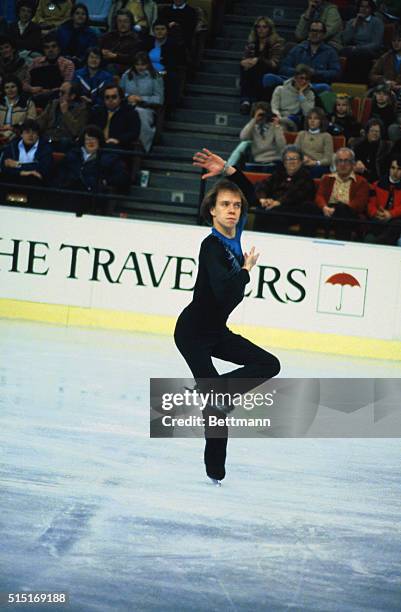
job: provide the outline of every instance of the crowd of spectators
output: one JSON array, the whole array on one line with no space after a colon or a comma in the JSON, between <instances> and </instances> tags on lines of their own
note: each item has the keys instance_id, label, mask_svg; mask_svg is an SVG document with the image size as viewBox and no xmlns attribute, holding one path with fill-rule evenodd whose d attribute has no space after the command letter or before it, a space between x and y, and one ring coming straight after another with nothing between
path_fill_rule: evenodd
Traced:
<instances>
[{"instance_id":1,"label":"crowd of spectators","mask_svg":"<svg viewBox=\"0 0 401 612\"><path fill-rule=\"evenodd\" d=\"M125 193L135 178L139 158L150 151L155 138L159 120L165 113L172 113L178 104L185 75L194 60L194 35L201 15L183 0L175 0L160 9L154 0L104 0L77 2L70 0L18 0L14 5L15 19L0 21L0 179L2 200L7 199L9 190L6 184L14 181L19 185L67 187L93 193L109 189ZM93 209L78 198L77 212ZM71 198L60 198L61 207L70 210ZM31 204L40 200L34 193L28 195Z\"/></svg>"},{"instance_id":2,"label":"crowd of spectators","mask_svg":"<svg viewBox=\"0 0 401 612\"><path fill-rule=\"evenodd\" d=\"M306 217L300 222L301 230L310 236L323 221L325 228L334 228L339 237L361 236L377 242L397 242L397 223L401 217L396 180L401 150L401 29L388 1L358 0L354 3L337 0L307 0L290 42L279 35L273 19L260 15L251 28L240 65L240 113L251 116L239 135L239 144L233 154L236 161L247 155L246 169L272 174L258 188L261 193L257 227L274 231L291 226L283 213L292 210L292 217ZM173 112L179 102L186 71L193 66L195 33L202 25L201 14L183 0L159 7L154 0L17 0L14 20L0 22L0 133L1 163L0 184L18 178L21 184L66 186L92 193L110 190L126 192L136 173L135 155L145 155L151 150L162 114ZM363 225L352 223L356 220L372 219L363 232ZM78 199L80 211L91 209ZM359 96L351 96L352 87L359 87ZM3 199L7 197L7 186L1 188ZM375 206L371 201L380 184ZM343 92L332 86L343 82ZM349 219L343 226L335 219ZM390 194L384 206L384 192ZM378 231L391 225L392 231Z\"/></svg>"},{"instance_id":3,"label":"crowd of spectators","mask_svg":"<svg viewBox=\"0 0 401 612\"><path fill-rule=\"evenodd\" d=\"M259 16L252 26L240 65L240 113L252 116L240 133L240 142L230 157L230 163L245 164L245 170L272 174L257 187L260 196L254 228L266 231L286 231L297 222L301 232L310 236L319 227L343 239L356 239L396 245L401 233L401 211L398 201L398 169L401 152L401 27L398 16L389 15L387 3L371 0L358 0L354 3L320 0L306 0L306 7L295 28L295 41L286 41L276 33L276 26L269 17ZM315 180L316 195L311 187Z\"/></svg>"}]
</instances>

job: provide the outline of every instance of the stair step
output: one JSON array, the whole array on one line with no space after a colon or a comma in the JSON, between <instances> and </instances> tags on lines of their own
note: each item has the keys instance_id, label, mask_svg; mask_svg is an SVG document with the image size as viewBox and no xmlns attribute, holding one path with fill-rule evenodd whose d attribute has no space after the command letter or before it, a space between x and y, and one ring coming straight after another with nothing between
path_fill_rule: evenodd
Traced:
<instances>
[{"instance_id":1,"label":"stair step","mask_svg":"<svg viewBox=\"0 0 401 612\"><path fill-rule=\"evenodd\" d=\"M161 203L168 204L172 203L178 205L183 204L196 206L198 203L199 195L199 191L194 191L184 190L177 180L177 185L176 189L157 188L151 187L143 188L139 186L135 186L131 187L130 194L136 203L143 202L150 202L153 204L159 204Z\"/></svg>"},{"instance_id":2,"label":"stair step","mask_svg":"<svg viewBox=\"0 0 401 612\"><path fill-rule=\"evenodd\" d=\"M237 51L243 53L244 47L246 43L246 38L240 39L242 38L234 38L227 36L229 37L217 37L214 41L214 48L224 50Z\"/></svg>"},{"instance_id":3,"label":"stair step","mask_svg":"<svg viewBox=\"0 0 401 612\"><path fill-rule=\"evenodd\" d=\"M227 150L222 150L219 146L218 150L215 145L220 145L220 142L212 141L208 138L203 138L199 148L195 144L189 148L180 146L174 149L171 145L158 145L153 148L146 158L147 162L151 160L160 160L163 162L172 161L176 162L182 160L188 165L192 164L192 158L194 153L201 148L205 147L210 149L219 156L225 157L227 154ZM160 167L166 169L172 169L171 165L164 164ZM184 168L181 163L176 165L175 169ZM148 162L146 167L152 167ZM184 170L188 170L186 166Z\"/></svg>"},{"instance_id":4,"label":"stair step","mask_svg":"<svg viewBox=\"0 0 401 612\"><path fill-rule=\"evenodd\" d=\"M243 53L242 51L226 50L211 48L205 50L204 58L215 58L225 60L233 60L238 62L242 59Z\"/></svg>"},{"instance_id":5,"label":"stair step","mask_svg":"<svg viewBox=\"0 0 401 612\"><path fill-rule=\"evenodd\" d=\"M172 191L179 191L181 190L199 193L200 179L200 175L196 174L176 172L162 172L150 171L150 175L149 186L152 188L157 188L166 189Z\"/></svg>"},{"instance_id":6,"label":"stair step","mask_svg":"<svg viewBox=\"0 0 401 612\"><path fill-rule=\"evenodd\" d=\"M235 127L222 126L211 124L194 123L193 120L196 117L192 116L192 119L187 122L181 121L167 121L164 125L165 129L176 131L192 132L196 134L202 133L209 134L216 134L226 136L238 137L239 129Z\"/></svg>"},{"instance_id":7,"label":"stair step","mask_svg":"<svg viewBox=\"0 0 401 612\"><path fill-rule=\"evenodd\" d=\"M224 96L239 97L239 90L234 87L221 87L212 85L208 85L191 83L187 83L185 91L191 93L200 93L207 94L211 96ZM214 102L211 98L210 103Z\"/></svg>"},{"instance_id":8,"label":"stair step","mask_svg":"<svg viewBox=\"0 0 401 612\"><path fill-rule=\"evenodd\" d=\"M240 72L240 67L239 62L235 61L218 61L215 59L213 60L203 60L200 64L199 70L202 72L207 72L208 74L231 75L239 78Z\"/></svg>"},{"instance_id":9,"label":"stair step","mask_svg":"<svg viewBox=\"0 0 401 612\"><path fill-rule=\"evenodd\" d=\"M208 133L206 134L201 134L194 132L170 132L165 130L161 135L160 144L163 147L174 147L177 152L187 150L191 152L191 159L194 152L204 147L206 147L213 150L219 148L219 150L225 154L230 153L238 143L238 136L234 137L216 135Z\"/></svg>"},{"instance_id":10,"label":"stair step","mask_svg":"<svg viewBox=\"0 0 401 612\"><path fill-rule=\"evenodd\" d=\"M239 82L239 75L227 75L223 73L216 74L207 72L198 71L191 81L191 83L201 85L207 85L225 87L238 88Z\"/></svg>"},{"instance_id":11,"label":"stair step","mask_svg":"<svg viewBox=\"0 0 401 612\"><path fill-rule=\"evenodd\" d=\"M117 212L126 212L129 214L130 211L141 211L146 214L140 217L135 214L135 218L145 218L153 220L157 220L155 217L155 213L166 213L170 216L171 214L186 215L190 215L195 219L197 218L198 204L194 205L186 205L174 203L155 203L151 204L146 201L136 201L134 200L130 201L126 200L124 204L117 207Z\"/></svg>"},{"instance_id":12,"label":"stair step","mask_svg":"<svg viewBox=\"0 0 401 612\"><path fill-rule=\"evenodd\" d=\"M195 114L193 109L181 108L172 114L172 121L184 122L188 121L210 126L212 132L217 126L231 127L239 130L244 126L248 119L238 113L238 103L235 104L236 113L224 112L218 112L203 110L204 106L203 102L199 104L199 108Z\"/></svg>"},{"instance_id":13,"label":"stair step","mask_svg":"<svg viewBox=\"0 0 401 612\"><path fill-rule=\"evenodd\" d=\"M252 16L255 18L261 15L269 17L273 20L275 24L280 24L286 21L290 21L296 24L301 14L305 11L306 7L297 6L289 5L291 6L280 5L279 7L267 6L263 3L258 4L248 3L240 4L236 2L233 8L233 12L235 15L246 16Z\"/></svg>"},{"instance_id":14,"label":"stair step","mask_svg":"<svg viewBox=\"0 0 401 612\"><path fill-rule=\"evenodd\" d=\"M180 104L184 109L199 110L203 110L208 112L225 113L225 112L234 114L239 112L239 100L238 96L229 98L230 97L223 98L215 97L214 99L206 95L194 95L190 96L186 95L181 99Z\"/></svg>"},{"instance_id":15,"label":"stair step","mask_svg":"<svg viewBox=\"0 0 401 612\"><path fill-rule=\"evenodd\" d=\"M193 173L194 177L200 175L201 173L200 169L195 167L189 159L192 159L192 156L186 160L178 162L170 159L164 159L159 157L151 158L149 155L143 160L142 168L150 171L151 173L156 171L167 172L176 172L181 173L181 171L187 173Z\"/></svg>"}]
</instances>

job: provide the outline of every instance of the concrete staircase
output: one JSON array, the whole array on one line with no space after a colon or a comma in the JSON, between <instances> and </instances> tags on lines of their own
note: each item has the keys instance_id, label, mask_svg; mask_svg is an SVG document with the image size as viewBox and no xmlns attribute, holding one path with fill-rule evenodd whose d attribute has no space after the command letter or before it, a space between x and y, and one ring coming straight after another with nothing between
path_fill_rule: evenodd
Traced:
<instances>
[{"instance_id":1,"label":"concrete staircase","mask_svg":"<svg viewBox=\"0 0 401 612\"><path fill-rule=\"evenodd\" d=\"M239 114L239 63L251 26L258 15L270 16L274 21L278 32L287 40L292 40L296 24L306 5L305 0L282 0L278 9L271 0L238 0L233 3L232 12L226 14L222 30L205 53L197 73L187 84L180 106L166 122L160 140L143 160L142 168L151 172L148 188L133 186L131 190L133 200L119 210L138 218L146 218L186 223L195 223L197 219L198 201L200 185L200 171L192 166L192 154L205 146L226 159L238 143L239 132L248 119Z\"/></svg>"}]
</instances>

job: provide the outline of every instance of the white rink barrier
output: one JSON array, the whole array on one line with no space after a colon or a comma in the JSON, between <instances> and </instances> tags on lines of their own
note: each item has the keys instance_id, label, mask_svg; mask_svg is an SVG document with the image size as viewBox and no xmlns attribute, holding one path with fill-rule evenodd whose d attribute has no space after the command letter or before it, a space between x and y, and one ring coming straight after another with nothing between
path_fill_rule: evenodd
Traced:
<instances>
[{"instance_id":1,"label":"white rink barrier","mask_svg":"<svg viewBox=\"0 0 401 612\"><path fill-rule=\"evenodd\" d=\"M0 211L0 315L45 320L55 320L44 305L69 307L68 321L60 320L55 322L71 322L73 310L85 309L85 316L76 318L76 324L94 324L89 311L95 313L94 322L107 327L107 316L116 318L122 323L118 327L135 329L135 320L142 322L139 327L154 331L151 320L157 321L156 330L170 332L175 318L189 301L196 276L199 245L210 229L201 227L89 216L78 218L70 214L2 207ZM254 245L260 256L257 266L252 270L246 298L231 316L231 323L253 328L257 336L268 328L278 340L290 331L324 335L318 343L329 351L332 335L391 342L392 358L401 358L401 285L401 248L387 247L245 232L242 239L244 252ZM29 316L27 303L36 305L35 316ZM37 304L42 304L43 318L39 313ZM25 302L25 310L17 307Z\"/></svg>"}]
</instances>

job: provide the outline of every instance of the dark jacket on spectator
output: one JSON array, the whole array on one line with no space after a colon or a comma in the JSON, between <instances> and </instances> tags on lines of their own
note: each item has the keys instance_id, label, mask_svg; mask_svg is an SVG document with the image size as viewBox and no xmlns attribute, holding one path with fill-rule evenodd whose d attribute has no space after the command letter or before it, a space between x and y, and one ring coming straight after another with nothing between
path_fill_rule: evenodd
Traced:
<instances>
[{"instance_id":1,"label":"dark jacket on spectator","mask_svg":"<svg viewBox=\"0 0 401 612\"><path fill-rule=\"evenodd\" d=\"M1 170L4 180L7 180L8 176L10 181L17 180L21 172L35 170L39 172L42 176L44 181L49 178L53 162L51 145L43 139L39 139L39 143L35 155L33 163L27 164L29 163L24 164L19 168L9 168L4 166L4 161L7 159L12 159L19 162L19 143L22 139L15 139L8 144L2 152L1 163Z\"/></svg>"},{"instance_id":2,"label":"dark jacket on spectator","mask_svg":"<svg viewBox=\"0 0 401 612\"><path fill-rule=\"evenodd\" d=\"M88 26L77 29L73 28L73 21L69 20L61 25L57 30L57 36L61 50L61 53L65 56L83 58L85 55L89 47L93 47L97 46L98 35L94 29Z\"/></svg>"},{"instance_id":3,"label":"dark jacket on spectator","mask_svg":"<svg viewBox=\"0 0 401 612\"><path fill-rule=\"evenodd\" d=\"M18 50L26 50L40 52L42 51L41 29L39 25L33 22L29 23L21 35L18 25L18 21L13 23L9 24L7 34L15 43Z\"/></svg>"},{"instance_id":4,"label":"dark jacket on spectator","mask_svg":"<svg viewBox=\"0 0 401 612\"><path fill-rule=\"evenodd\" d=\"M314 70L313 81L318 82L330 83L338 77L341 71L341 68L338 54L334 47L325 43L321 43L318 48L316 53L312 54L309 41L305 41L292 48L288 54L283 59L280 65L279 73L285 76L290 77L294 75L296 66L300 64L305 64L309 66Z\"/></svg>"},{"instance_id":5,"label":"dark jacket on spectator","mask_svg":"<svg viewBox=\"0 0 401 612\"><path fill-rule=\"evenodd\" d=\"M165 68L167 72L174 71L179 66L186 66L187 61L186 49L182 42L181 44L175 40L168 37L165 43L160 48L160 62ZM155 46L155 37L151 36L148 36L145 43L145 50L149 53Z\"/></svg>"},{"instance_id":6,"label":"dark jacket on spectator","mask_svg":"<svg viewBox=\"0 0 401 612\"><path fill-rule=\"evenodd\" d=\"M194 34L198 19L196 11L192 7L187 4L183 9L174 9L172 5L161 10L159 17L169 23L176 22L179 26L179 31L176 33L177 28L176 27L169 29L172 35L182 39L187 49L191 49Z\"/></svg>"},{"instance_id":7,"label":"dark jacket on spectator","mask_svg":"<svg viewBox=\"0 0 401 612\"><path fill-rule=\"evenodd\" d=\"M385 173L388 162L388 155L391 149L391 145L388 141L381 140L371 143L368 142L367 138L363 137L355 141L352 146L357 161L362 161L369 171L364 175L368 181L372 182L376 180Z\"/></svg>"},{"instance_id":8,"label":"dark jacket on spectator","mask_svg":"<svg viewBox=\"0 0 401 612\"><path fill-rule=\"evenodd\" d=\"M44 56L34 58L29 68L28 75L28 81L24 87L24 91L32 92L32 81L36 81L33 86L39 85L45 88L49 87L49 84L44 75L43 69L49 68L49 69L58 71L57 79L56 77L57 86L59 86L65 81L73 81L75 67L72 61L60 55L54 63L50 63ZM56 87L55 81L54 83L50 84L50 87Z\"/></svg>"},{"instance_id":9,"label":"dark jacket on spectator","mask_svg":"<svg viewBox=\"0 0 401 612\"><path fill-rule=\"evenodd\" d=\"M77 147L69 151L60 166L57 184L65 188L75 188L79 187L84 190L93 191L102 191L108 186L118 188L127 188L130 183L130 178L125 165L119 156L106 151L102 151L86 160L84 160L82 149Z\"/></svg>"},{"instance_id":10,"label":"dark jacket on spectator","mask_svg":"<svg viewBox=\"0 0 401 612\"><path fill-rule=\"evenodd\" d=\"M397 117L395 109L395 101L391 100L389 104L383 107L379 107L374 98L372 101L371 113L369 119L373 118L381 120L386 130L392 124L397 123Z\"/></svg>"},{"instance_id":11,"label":"dark jacket on spectator","mask_svg":"<svg viewBox=\"0 0 401 612\"><path fill-rule=\"evenodd\" d=\"M127 67L132 65L134 57L137 51L139 51L141 46L138 35L134 32L129 33L121 36L118 31L112 31L104 34L100 39L99 44L100 48L109 50L117 54L117 57L109 62L110 64L121 65L119 72L125 71Z\"/></svg>"},{"instance_id":12,"label":"dark jacket on spectator","mask_svg":"<svg viewBox=\"0 0 401 612\"><path fill-rule=\"evenodd\" d=\"M267 72L277 72L278 67L282 56L284 45L284 40L276 34L270 37L270 41L260 52L259 45L259 41L257 38L255 42L248 42L245 46L243 55L243 59L257 57L258 61L255 67L265 70Z\"/></svg>"},{"instance_id":13,"label":"dark jacket on spectator","mask_svg":"<svg viewBox=\"0 0 401 612\"><path fill-rule=\"evenodd\" d=\"M86 104L77 102L72 103L68 111L63 114L60 109L59 100L57 99L49 102L44 110L40 115L37 120L42 132L47 138L51 138L54 141L58 141L65 137L73 140L77 139L87 123L88 112Z\"/></svg>"},{"instance_id":14,"label":"dark jacket on spectator","mask_svg":"<svg viewBox=\"0 0 401 612\"><path fill-rule=\"evenodd\" d=\"M353 115L346 115L343 117L339 117L334 113L331 115L329 115L329 125L327 131L334 136L342 134L347 141L351 138L356 138L360 136L361 124L357 122Z\"/></svg>"},{"instance_id":15,"label":"dark jacket on spectator","mask_svg":"<svg viewBox=\"0 0 401 612\"><path fill-rule=\"evenodd\" d=\"M394 81L401 85L401 67L397 72L397 66L395 58L395 52L391 49L379 57L375 62L369 76L370 83L373 85L377 85L387 81Z\"/></svg>"},{"instance_id":16,"label":"dark jacket on spectator","mask_svg":"<svg viewBox=\"0 0 401 612\"><path fill-rule=\"evenodd\" d=\"M280 201L282 205L291 206L297 206L302 202L313 202L315 197L316 189L315 184L308 171L305 167L301 167L294 175L290 177L281 165L269 178L256 184L255 191L258 198L271 198Z\"/></svg>"},{"instance_id":17,"label":"dark jacket on spectator","mask_svg":"<svg viewBox=\"0 0 401 612\"><path fill-rule=\"evenodd\" d=\"M4 62L4 61L0 59L0 75L3 81L6 77L14 76L18 77L24 87L27 82L29 77L29 71L28 66L23 58L19 57L18 52L16 52L12 60L8 62Z\"/></svg>"},{"instance_id":18,"label":"dark jacket on spectator","mask_svg":"<svg viewBox=\"0 0 401 612\"><path fill-rule=\"evenodd\" d=\"M115 111L110 123L109 134L109 138L114 138L118 140L121 146L128 147L133 143L138 140L140 129L140 120L137 112L134 108L123 101L119 109ZM89 123L97 125L103 131L107 123L108 112L104 105L98 105L93 108L91 112Z\"/></svg>"}]
</instances>

